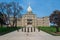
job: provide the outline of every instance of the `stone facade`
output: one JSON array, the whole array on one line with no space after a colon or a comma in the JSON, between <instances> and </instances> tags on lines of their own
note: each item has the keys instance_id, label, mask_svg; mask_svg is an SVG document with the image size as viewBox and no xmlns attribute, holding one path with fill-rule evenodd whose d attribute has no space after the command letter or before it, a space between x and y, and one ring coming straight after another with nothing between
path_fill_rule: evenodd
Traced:
<instances>
[{"instance_id":1,"label":"stone facade","mask_svg":"<svg viewBox=\"0 0 60 40\"><path fill-rule=\"evenodd\" d=\"M18 22L17 20L17 25L20 26L26 26L31 25L35 27L38 26L50 26L49 17L44 17L40 18L36 17L36 16L32 11L31 7L29 6L27 10L28 10L27 13L22 16L22 18L19 18Z\"/></svg>"},{"instance_id":2,"label":"stone facade","mask_svg":"<svg viewBox=\"0 0 60 40\"><path fill-rule=\"evenodd\" d=\"M38 26L50 26L50 24L49 17L43 17L41 18L37 18L37 22L38 20L37 25Z\"/></svg>"},{"instance_id":3,"label":"stone facade","mask_svg":"<svg viewBox=\"0 0 60 40\"><path fill-rule=\"evenodd\" d=\"M37 18L36 15L35 15L31 13L31 14L28 13L24 15L23 14L22 18L21 18L17 21L17 25L20 26L26 26L30 25L35 26L50 26L49 17Z\"/></svg>"}]
</instances>

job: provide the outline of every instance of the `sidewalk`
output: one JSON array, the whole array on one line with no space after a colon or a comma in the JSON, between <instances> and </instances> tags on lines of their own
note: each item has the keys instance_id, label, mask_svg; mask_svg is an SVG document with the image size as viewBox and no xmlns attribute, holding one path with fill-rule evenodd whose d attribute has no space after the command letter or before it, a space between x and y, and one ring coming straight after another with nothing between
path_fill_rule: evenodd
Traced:
<instances>
[{"instance_id":1,"label":"sidewalk","mask_svg":"<svg viewBox=\"0 0 60 40\"><path fill-rule=\"evenodd\" d=\"M26 32L22 32L20 28L19 32L17 31L12 32L2 36L0 36L0 40L60 40L60 36L53 36L47 33L42 31L38 32L36 28L36 32L28 32L30 33Z\"/></svg>"}]
</instances>

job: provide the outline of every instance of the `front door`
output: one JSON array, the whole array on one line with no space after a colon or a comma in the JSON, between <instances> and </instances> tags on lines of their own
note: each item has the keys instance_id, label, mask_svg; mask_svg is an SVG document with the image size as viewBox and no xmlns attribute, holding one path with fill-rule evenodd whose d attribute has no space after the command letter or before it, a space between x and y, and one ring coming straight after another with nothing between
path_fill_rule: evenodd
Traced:
<instances>
[{"instance_id":1,"label":"front door","mask_svg":"<svg viewBox=\"0 0 60 40\"><path fill-rule=\"evenodd\" d=\"M32 22L27 22L27 25L32 25Z\"/></svg>"},{"instance_id":2,"label":"front door","mask_svg":"<svg viewBox=\"0 0 60 40\"><path fill-rule=\"evenodd\" d=\"M32 25L32 19L27 19L27 25Z\"/></svg>"}]
</instances>

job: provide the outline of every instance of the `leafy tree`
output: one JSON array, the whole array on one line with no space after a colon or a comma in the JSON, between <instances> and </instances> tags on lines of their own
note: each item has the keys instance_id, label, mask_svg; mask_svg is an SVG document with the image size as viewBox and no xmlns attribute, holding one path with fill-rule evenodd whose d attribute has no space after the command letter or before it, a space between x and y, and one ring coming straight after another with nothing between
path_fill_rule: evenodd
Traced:
<instances>
[{"instance_id":1,"label":"leafy tree","mask_svg":"<svg viewBox=\"0 0 60 40\"><path fill-rule=\"evenodd\" d=\"M53 11L53 12L50 16L50 22L54 24L56 28L56 32L59 32L60 22L60 11L58 10L57 10Z\"/></svg>"}]
</instances>

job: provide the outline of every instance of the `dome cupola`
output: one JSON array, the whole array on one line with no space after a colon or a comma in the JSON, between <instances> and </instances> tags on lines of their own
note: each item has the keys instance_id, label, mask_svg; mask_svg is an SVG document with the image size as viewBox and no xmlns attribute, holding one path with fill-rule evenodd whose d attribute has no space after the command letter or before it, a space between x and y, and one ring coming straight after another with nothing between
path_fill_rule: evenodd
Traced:
<instances>
[{"instance_id":1,"label":"dome cupola","mask_svg":"<svg viewBox=\"0 0 60 40\"><path fill-rule=\"evenodd\" d=\"M28 12L32 12L32 7L31 9L30 4L27 9Z\"/></svg>"}]
</instances>

